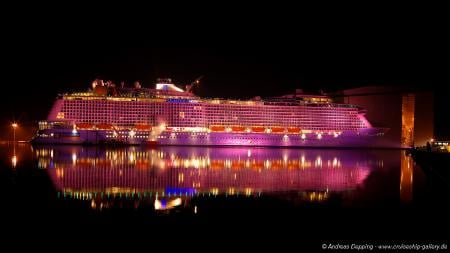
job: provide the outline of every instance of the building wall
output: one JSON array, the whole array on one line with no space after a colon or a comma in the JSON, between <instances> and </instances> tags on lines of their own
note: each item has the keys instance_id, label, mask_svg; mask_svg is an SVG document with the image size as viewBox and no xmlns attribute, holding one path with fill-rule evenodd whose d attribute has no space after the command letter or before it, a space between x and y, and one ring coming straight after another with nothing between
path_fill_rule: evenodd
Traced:
<instances>
[{"instance_id":1,"label":"building wall","mask_svg":"<svg viewBox=\"0 0 450 253\"><path fill-rule=\"evenodd\" d=\"M410 147L414 146L414 134L415 130L414 126L415 112L415 94L411 93L402 94L402 126L401 141L401 145L406 147Z\"/></svg>"},{"instance_id":2,"label":"building wall","mask_svg":"<svg viewBox=\"0 0 450 253\"><path fill-rule=\"evenodd\" d=\"M426 141L433 137L434 116L433 111L433 96L431 92L417 92L409 90L407 87L380 87L370 86L366 87L344 90L335 97L345 103L354 104L362 107L367 110L366 116L370 123L375 127L385 127L390 129L382 138L385 146L391 147L418 146L425 145ZM402 138L402 119L406 120L403 123L408 123L408 128L413 134L406 143L406 135ZM402 146L402 139L404 142Z\"/></svg>"},{"instance_id":3,"label":"building wall","mask_svg":"<svg viewBox=\"0 0 450 253\"><path fill-rule=\"evenodd\" d=\"M388 93L384 88L376 87L364 87L348 90L344 90L343 102L360 106L367 110L366 115L367 118L373 127L378 127L389 128L389 129L382 138L383 144L388 147L401 147L401 115L402 103L401 95L396 93Z\"/></svg>"}]
</instances>

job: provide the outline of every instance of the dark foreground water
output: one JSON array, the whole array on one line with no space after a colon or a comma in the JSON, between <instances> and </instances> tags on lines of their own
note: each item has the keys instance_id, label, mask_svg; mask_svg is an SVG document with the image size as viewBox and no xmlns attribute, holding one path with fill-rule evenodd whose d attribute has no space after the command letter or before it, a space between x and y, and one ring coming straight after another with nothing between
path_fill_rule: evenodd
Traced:
<instances>
[{"instance_id":1,"label":"dark foreground water","mask_svg":"<svg viewBox=\"0 0 450 253\"><path fill-rule=\"evenodd\" d=\"M201 243L205 240L220 242L221 247L227 247L237 241L260 247L272 242L281 247L294 245L299 248L305 245L318 249L322 243L355 242L363 243L376 239L415 242L443 242L447 235L439 230L448 230L448 184L442 179L424 171L402 150L289 149L173 147L150 148L138 147L112 148L72 146L33 146L22 144L15 147L0 145L0 183L1 187L4 228L16 238L63 237L75 247L77 241L92 240L103 235L119 236L117 243L127 237L136 239L139 245L157 235L161 238Z\"/></svg>"}]
</instances>

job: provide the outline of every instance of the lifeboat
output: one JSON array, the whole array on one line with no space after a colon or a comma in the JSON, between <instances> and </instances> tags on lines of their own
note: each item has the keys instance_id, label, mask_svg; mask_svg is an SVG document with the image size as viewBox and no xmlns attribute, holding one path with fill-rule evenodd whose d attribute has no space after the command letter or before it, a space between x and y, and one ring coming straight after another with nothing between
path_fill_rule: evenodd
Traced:
<instances>
[{"instance_id":1,"label":"lifeboat","mask_svg":"<svg viewBox=\"0 0 450 253\"><path fill-rule=\"evenodd\" d=\"M265 127L253 127L252 126L251 131L254 132L260 133L265 131Z\"/></svg>"},{"instance_id":2,"label":"lifeboat","mask_svg":"<svg viewBox=\"0 0 450 253\"><path fill-rule=\"evenodd\" d=\"M136 130L141 131L150 131L152 130L152 126L144 124L139 124L135 125Z\"/></svg>"},{"instance_id":3,"label":"lifeboat","mask_svg":"<svg viewBox=\"0 0 450 253\"><path fill-rule=\"evenodd\" d=\"M264 167L264 161L253 161L250 166L251 166L252 169L263 169Z\"/></svg>"},{"instance_id":4,"label":"lifeboat","mask_svg":"<svg viewBox=\"0 0 450 253\"><path fill-rule=\"evenodd\" d=\"M97 129L102 130L112 130L114 128L113 125L109 124L97 124L96 127Z\"/></svg>"},{"instance_id":5,"label":"lifeboat","mask_svg":"<svg viewBox=\"0 0 450 253\"><path fill-rule=\"evenodd\" d=\"M231 168L234 169L239 169L244 168L245 165L245 161L241 161L243 160L239 161L232 161L231 164Z\"/></svg>"},{"instance_id":6,"label":"lifeboat","mask_svg":"<svg viewBox=\"0 0 450 253\"><path fill-rule=\"evenodd\" d=\"M111 164L109 163L112 161L103 159L99 159L97 160L96 161L96 165L102 166L106 166Z\"/></svg>"},{"instance_id":7,"label":"lifeboat","mask_svg":"<svg viewBox=\"0 0 450 253\"><path fill-rule=\"evenodd\" d=\"M213 132L223 132L225 131L225 127L223 126L210 126L210 130Z\"/></svg>"},{"instance_id":8,"label":"lifeboat","mask_svg":"<svg viewBox=\"0 0 450 253\"><path fill-rule=\"evenodd\" d=\"M222 160L215 160L211 161L211 168L214 169L223 169L225 166L225 162Z\"/></svg>"},{"instance_id":9,"label":"lifeboat","mask_svg":"<svg viewBox=\"0 0 450 253\"><path fill-rule=\"evenodd\" d=\"M77 125L76 123L76 128L79 129L91 129L95 126L93 124L87 123L78 123Z\"/></svg>"},{"instance_id":10,"label":"lifeboat","mask_svg":"<svg viewBox=\"0 0 450 253\"><path fill-rule=\"evenodd\" d=\"M297 127L289 127L288 129L288 133L300 133L300 131L301 129Z\"/></svg>"},{"instance_id":11,"label":"lifeboat","mask_svg":"<svg viewBox=\"0 0 450 253\"><path fill-rule=\"evenodd\" d=\"M237 126L233 126L235 127L231 127L231 130L234 132L241 132L245 131L246 128L245 127Z\"/></svg>"},{"instance_id":12,"label":"lifeboat","mask_svg":"<svg viewBox=\"0 0 450 253\"><path fill-rule=\"evenodd\" d=\"M288 167L286 167L290 170L295 169L299 167L299 161L297 160L291 160L289 161L288 162Z\"/></svg>"},{"instance_id":13,"label":"lifeboat","mask_svg":"<svg viewBox=\"0 0 450 253\"><path fill-rule=\"evenodd\" d=\"M272 133L282 133L286 130L282 127L272 127L271 130Z\"/></svg>"},{"instance_id":14,"label":"lifeboat","mask_svg":"<svg viewBox=\"0 0 450 253\"><path fill-rule=\"evenodd\" d=\"M282 169L284 167L281 161L274 161L273 163L272 161L270 168L274 170L278 169Z\"/></svg>"}]
</instances>

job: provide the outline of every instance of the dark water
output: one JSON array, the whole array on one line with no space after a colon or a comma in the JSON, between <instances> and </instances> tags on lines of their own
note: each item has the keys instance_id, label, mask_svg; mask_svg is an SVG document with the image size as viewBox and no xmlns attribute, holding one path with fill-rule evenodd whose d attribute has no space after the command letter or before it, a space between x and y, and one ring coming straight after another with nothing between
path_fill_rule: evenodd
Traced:
<instances>
[{"instance_id":1,"label":"dark water","mask_svg":"<svg viewBox=\"0 0 450 253\"><path fill-rule=\"evenodd\" d=\"M124 231L139 229L149 232L163 230L175 237L193 236L193 229L203 231L202 236L210 236L231 229L234 237L244 238L247 233L263 238L271 238L278 236L285 239L306 240L309 244L319 243L325 240L367 240L375 238L398 239L437 239L446 237L437 229L448 225L448 185L440 179L423 171L403 150L277 149L255 148L162 147L154 149L137 147L113 148L70 146L46 146L34 147L24 144L15 147L0 145L1 163L0 173L3 210L8 210L3 217L10 224L9 228L26 234L39 235L42 227L50 228L59 233L69 233L81 228L86 233L100 232L107 233L125 227Z\"/></svg>"}]
</instances>

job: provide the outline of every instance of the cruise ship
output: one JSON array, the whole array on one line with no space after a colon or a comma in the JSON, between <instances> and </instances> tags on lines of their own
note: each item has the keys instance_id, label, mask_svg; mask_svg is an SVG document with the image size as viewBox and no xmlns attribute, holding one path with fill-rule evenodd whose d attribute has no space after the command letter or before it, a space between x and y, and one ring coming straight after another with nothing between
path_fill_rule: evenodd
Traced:
<instances>
[{"instance_id":1,"label":"cruise ship","mask_svg":"<svg viewBox=\"0 0 450 253\"><path fill-rule=\"evenodd\" d=\"M143 88L137 81L132 88L96 79L92 84L92 88L85 92L74 92L58 96L46 120L39 122L39 129L32 142L39 144L113 144L136 145L178 145L201 146L272 146L295 147L372 147L377 145L377 141L388 129L375 127L366 119L364 109L354 105L337 103L330 97L325 95L308 95L299 90L294 94L268 98L255 97L249 100L241 100L217 98L202 98L196 95L192 91L198 80L188 85L183 89L172 83L171 79L158 79L155 88Z\"/></svg>"}]
</instances>

